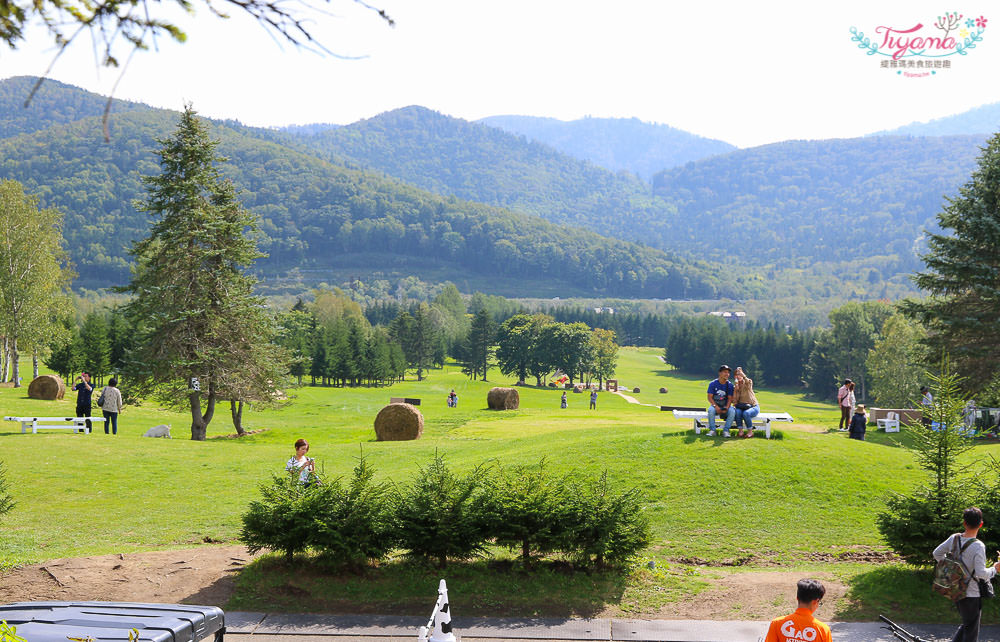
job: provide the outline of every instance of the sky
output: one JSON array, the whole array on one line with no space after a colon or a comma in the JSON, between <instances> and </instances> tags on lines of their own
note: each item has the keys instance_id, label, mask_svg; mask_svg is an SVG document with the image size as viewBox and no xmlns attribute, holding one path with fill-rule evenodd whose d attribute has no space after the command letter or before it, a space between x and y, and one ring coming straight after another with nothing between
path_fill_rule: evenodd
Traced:
<instances>
[{"instance_id":1,"label":"sky","mask_svg":"<svg viewBox=\"0 0 1000 642\"><path fill-rule=\"evenodd\" d=\"M202 0L194 0L195 15L170 14L189 36L185 44L160 39L155 50L137 52L115 91L116 97L178 110L188 101L203 115L263 126L316 123L344 124L414 103L467 120L502 114L544 116L567 120L585 117L636 117L746 147L785 140L851 137L957 113L1000 100L1000 13L983 0L954 0L946 7L940 0L804 2L766 1L541 0L493 2L474 0L368 0L396 20L394 28L355 0L335 0L308 14L312 33L335 55L321 55L281 43L235 7L229 20L214 17ZM852 26L881 44L880 25L903 31L922 23L925 35L945 9L963 14L963 19L987 18L981 42L965 56L951 55L952 68L910 77L880 66L886 55L869 56L850 39ZM89 38L79 40L55 64L49 77L106 95L113 89L119 72L98 67ZM35 27L18 51L0 50L0 77L44 74L55 53L46 33Z\"/></svg>"}]
</instances>

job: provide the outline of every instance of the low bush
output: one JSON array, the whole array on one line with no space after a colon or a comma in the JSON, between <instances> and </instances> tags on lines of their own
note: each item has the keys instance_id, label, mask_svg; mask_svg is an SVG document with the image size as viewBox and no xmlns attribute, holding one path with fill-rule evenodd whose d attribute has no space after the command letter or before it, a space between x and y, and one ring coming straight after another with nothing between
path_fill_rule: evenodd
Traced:
<instances>
[{"instance_id":1,"label":"low bush","mask_svg":"<svg viewBox=\"0 0 1000 642\"><path fill-rule=\"evenodd\" d=\"M576 480L569 485L564 493L566 512L562 522L563 538L563 550L585 563L599 566L623 563L648 546L650 537L648 517L643 513L639 489L633 488L617 494L612 490L606 469L597 480Z\"/></svg>"},{"instance_id":2,"label":"low bush","mask_svg":"<svg viewBox=\"0 0 1000 642\"><path fill-rule=\"evenodd\" d=\"M315 525L308 540L310 547L320 550L325 561L337 567L360 567L371 561L385 557L396 546L396 539L390 525L391 510L389 485L372 483L374 471L362 456L347 485L340 479L327 482L317 489L321 505L315 519Z\"/></svg>"},{"instance_id":3,"label":"low bush","mask_svg":"<svg viewBox=\"0 0 1000 642\"><path fill-rule=\"evenodd\" d=\"M567 509L564 493L564 480L551 478L545 470L544 458L535 466L494 467L484 482L482 503L488 531L496 543L511 550L518 550L525 565L529 564L533 554L542 554L559 550Z\"/></svg>"},{"instance_id":4,"label":"low bush","mask_svg":"<svg viewBox=\"0 0 1000 642\"><path fill-rule=\"evenodd\" d=\"M428 466L420 469L412 483L398 491L395 500L393 529L399 545L409 556L436 560L439 567L445 567L448 559L468 559L484 554L488 536L488 520L484 512L482 486L479 481L483 474L483 469L478 467L465 476L459 476L448 470L442 457L436 454Z\"/></svg>"},{"instance_id":5,"label":"low bush","mask_svg":"<svg viewBox=\"0 0 1000 642\"><path fill-rule=\"evenodd\" d=\"M283 552L290 563L296 553L305 551L310 545L313 534L319 523L318 518L328 504L324 485L318 477L319 482L306 485L299 483L298 475L273 474L271 481L260 485L261 499L250 503L248 510L242 517L242 526L239 537L252 555L265 549Z\"/></svg>"}]
</instances>

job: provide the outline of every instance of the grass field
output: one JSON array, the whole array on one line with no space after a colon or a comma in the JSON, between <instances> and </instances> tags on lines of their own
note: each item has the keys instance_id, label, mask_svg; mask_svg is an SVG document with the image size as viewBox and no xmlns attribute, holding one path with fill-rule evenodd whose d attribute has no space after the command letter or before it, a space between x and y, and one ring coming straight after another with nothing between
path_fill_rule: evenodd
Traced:
<instances>
[{"instance_id":1,"label":"grass field","mask_svg":"<svg viewBox=\"0 0 1000 642\"><path fill-rule=\"evenodd\" d=\"M833 431L839 418L835 406L807 400L797 392L759 388L758 397L764 411L788 411L797 422L781 426L782 440L728 440L694 436L687 420L601 392L597 411L588 411L586 395L569 394L570 409L559 410L560 390L521 388L521 410L501 414L484 409L488 388L509 382L493 371L490 382L471 382L456 369L433 370L424 382L409 380L387 388L333 389L307 386L289 391L292 400L285 408L245 414L247 428L267 430L241 439L216 438L232 432L227 404L218 409L206 442L189 441L189 418L148 405L124 410L117 437L55 431L23 436L15 423L0 423L0 459L5 463L19 506L2 520L0 555L6 566L63 557L195 546L207 541L235 543L241 513L270 473L281 470L299 436L309 440L318 465L329 475L349 473L362 449L382 478L404 482L438 451L454 469L466 470L493 458L505 463L534 463L544 454L552 471L605 470L621 486L638 486L646 496L654 543L632 573L564 576L554 567L524 581L519 593L528 604L535 593L556 604L545 613L593 612L595 605L615 604L626 612L652 612L662 603L702 589L715 567L813 569L835 574L851 585L852 597L837 607L839 619L866 617L900 599L911 599L910 619L944 617L948 610L930 597L921 573L899 565L851 563L858 551L885 551L872 519L889 491L906 491L923 478L910 453L884 434L869 434L869 441L861 444ZM622 349L618 377L642 403L703 406L708 378L677 375L659 360L659 349ZM406 604L406 565L390 565L376 577L327 579L317 574L316 585L338 586L338 595L385 606ZM423 439L410 442L374 442L373 417L391 396L420 397L426 424ZM282 603L283 596L266 588L281 579L281 569L265 563L248 568L233 606L252 609ZM2 415L73 415L74 401L46 402L26 399L26 389L0 388ZM503 561L473 563L450 572L478 577L477 612L489 613L499 586L488 578ZM140 438L147 427L172 422L174 440ZM444 398L452 387L459 393L459 408L447 409ZM982 446L969 456L999 455L996 446Z\"/></svg>"}]
</instances>

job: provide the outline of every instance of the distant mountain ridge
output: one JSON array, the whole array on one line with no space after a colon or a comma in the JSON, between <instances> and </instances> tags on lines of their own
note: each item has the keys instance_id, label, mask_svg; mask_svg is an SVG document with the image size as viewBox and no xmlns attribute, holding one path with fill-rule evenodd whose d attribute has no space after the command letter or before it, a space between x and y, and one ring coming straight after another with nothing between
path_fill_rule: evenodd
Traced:
<instances>
[{"instance_id":1,"label":"distant mountain ridge","mask_svg":"<svg viewBox=\"0 0 1000 642\"><path fill-rule=\"evenodd\" d=\"M553 148L492 127L451 117L417 105L383 113L345 126L308 135L292 136L298 145L334 162L350 162L360 167L381 172L429 191L533 214L559 224L580 226L622 239L649 243L644 227L646 221L657 218L671 206L651 197L649 186L635 176L617 173L559 152Z\"/></svg>"},{"instance_id":2,"label":"distant mountain ridge","mask_svg":"<svg viewBox=\"0 0 1000 642\"><path fill-rule=\"evenodd\" d=\"M540 291L579 295L585 293L662 297L710 297L729 292L705 266L681 260L654 249L601 236L587 229L560 227L536 217L423 191L394 179L338 165L281 144L286 134L244 127L229 121L211 123L211 136L219 141L218 152L231 159L222 169L241 191L241 200L260 217L261 247L269 256L258 263L260 271L271 276L296 272L322 275L312 281L327 280L338 270L360 278L383 273L426 274L460 283L473 278L486 292L529 295ZM0 118L6 131L24 131L0 139L0 179L17 179L46 206L58 206L66 215L64 233L80 286L92 288L123 284L129 274L126 249L149 229L149 216L135 210L133 203L144 196L139 176L158 174L156 139L169 135L177 125L178 113L146 107L116 114L110 121L111 143L104 143L99 115L54 125L49 114L39 114L39 122L5 120L11 106L0 101ZM13 95L6 91L0 80L0 97ZM76 97L80 105L95 97Z\"/></svg>"},{"instance_id":3,"label":"distant mountain ridge","mask_svg":"<svg viewBox=\"0 0 1000 642\"><path fill-rule=\"evenodd\" d=\"M570 121L564 121L551 118L510 115L499 115L480 119L476 122L505 130L548 145L574 157L614 171L629 171L648 181L657 172L693 161L735 150L735 146L720 140L705 138L664 124L648 123L635 118L587 118Z\"/></svg>"},{"instance_id":4,"label":"distant mountain ridge","mask_svg":"<svg viewBox=\"0 0 1000 642\"><path fill-rule=\"evenodd\" d=\"M936 229L936 216L948 195L956 195L974 168L984 136L888 137L809 141L790 141L741 150L658 173L653 179L654 192L673 201L687 224L688 244L709 250L712 238L695 233L699 230L728 231L733 251L749 264L804 268L817 263L840 263L844 270L875 270L879 274L868 278L875 281L923 268L918 256L922 249L925 229Z\"/></svg>"},{"instance_id":5,"label":"distant mountain ridge","mask_svg":"<svg viewBox=\"0 0 1000 642\"><path fill-rule=\"evenodd\" d=\"M107 98L55 80L45 80L27 105L25 105L37 80L30 76L17 76L0 81L0 138L36 131L52 126L104 114L107 104ZM110 114L141 110L152 110L150 106L139 103L115 99L111 103Z\"/></svg>"},{"instance_id":6,"label":"distant mountain ridge","mask_svg":"<svg viewBox=\"0 0 1000 642\"><path fill-rule=\"evenodd\" d=\"M871 134L871 136L900 135L917 136L981 135L988 135L1000 132L1000 103L991 103L961 113L924 122L916 122L897 128Z\"/></svg>"}]
</instances>

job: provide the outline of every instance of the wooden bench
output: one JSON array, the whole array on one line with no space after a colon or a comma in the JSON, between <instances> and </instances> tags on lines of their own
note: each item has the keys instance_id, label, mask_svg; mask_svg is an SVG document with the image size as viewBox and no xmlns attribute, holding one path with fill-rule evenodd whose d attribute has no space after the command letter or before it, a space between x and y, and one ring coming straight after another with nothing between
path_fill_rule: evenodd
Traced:
<instances>
[{"instance_id":1,"label":"wooden bench","mask_svg":"<svg viewBox=\"0 0 1000 642\"><path fill-rule=\"evenodd\" d=\"M764 429L766 438L770 439L771 433L771 422L775 421L786 422L794 422L793 418L786 412L780 413L766 413L762 412L752 419L753 430ZM708 414L707 410L684 410L676 409L672 411L675 418L682 419L692 419L695 434L699 435L702 429L707 429L708 425ZM717 419L717 423L724 423L724 419Z\"/></svg>"},{"instance_id":2,"label":"wooden bench","mask_svg":"<svg viewBox=\"0 0 1000 642\"><path fill-rule=\"evenodd\" d=\"M94 422L103 422L106 420L102 417L13 417L9 416L4 418L5 421L12 421L21 423L22 430L22 434L26 433L30 427L32 433L36 434L39 429L65 429L77 431L82 431L89 434L90 431L87 426L87 421ZM64 422L57 425L52 423L46 424L39 422Z\"/></svg>"}]
</instances>

